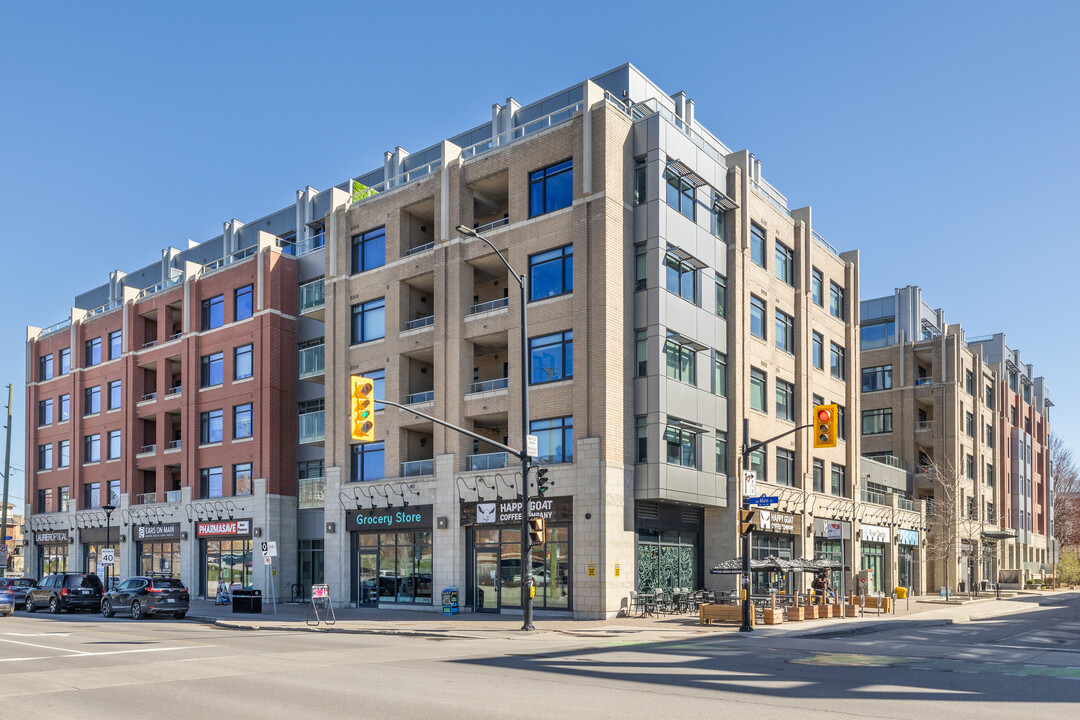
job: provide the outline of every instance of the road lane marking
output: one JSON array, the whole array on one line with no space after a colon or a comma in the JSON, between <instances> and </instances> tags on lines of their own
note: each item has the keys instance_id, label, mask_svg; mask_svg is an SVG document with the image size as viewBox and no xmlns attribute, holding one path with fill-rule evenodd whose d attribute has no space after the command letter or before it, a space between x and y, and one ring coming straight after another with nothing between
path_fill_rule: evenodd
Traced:
<instances>
[{"instance_id":1,"label":"road lane marking","mask_svg":"<svg viewBox=\"0 0 1080 720\"><path fill-rule=\"evenodd\" d=\"M82 654L90 654L84 651L81 651L38 644L21 641L12 640L0 638L0 642L15 644L52 650L59 652Z\"/></svg>"},{"instance_id":2,"label":"road lane marking","mask_svg":"<svg viewBox=\"0 0 1080 720\"><path fill-rule=\"evenodd\" d=\"M19 637L68 637L72 633L63 633L59 632L51 633L13 633L9 632L7 633L3 633L3 635Z\"/></svg>"}]
</instances>

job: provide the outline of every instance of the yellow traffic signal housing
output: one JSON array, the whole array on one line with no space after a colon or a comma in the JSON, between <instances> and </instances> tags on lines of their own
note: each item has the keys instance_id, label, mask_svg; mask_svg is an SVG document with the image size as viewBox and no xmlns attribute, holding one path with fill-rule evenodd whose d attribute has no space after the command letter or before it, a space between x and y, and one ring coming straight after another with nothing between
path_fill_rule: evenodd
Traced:
<instances>
[{"instance_id":1,"label":"yellow traffic signal housing","mask_svg":"<svg viewBox=\"0 0 1080 720\"><path fill-rule=\"evenodd\" d=\"M749 534L757 529L758 517L757 510L739 510L740 526L740 534L743 535Z\"/></svg>"},{"instance_id":2,"label":"yellow traffic signal housing","mask_svg":"<svg viewBox=\"0 0 1080 720\"><path fill-rule=\"evenodd\" d=\"M360 376L350 376L350 399L351 439L360 442L370 442L375 440L374 380Z\"/></svg>"},{"instance_id":3,"label":"yellow traffic signal housing","mask_svg":"<svg viewBox=\"0 0 1080 720\"><path fill-rule=\"evenodd\" d=\"M543 518L529 518L529 535L531 543L542 543L544 540L544 536L545 522Z\"/></svg>"},{"instance_id":4,"label":"yellow traffic signal housing","mask_svg":"<svg viewBox=\"0 0 1080 720\"><path fill-rule=\"evenodd\" d=\"M814 430L814 448L836 448L837 442L838 405L834 404L814 406L813 426Z\"/></svg>"}]
</instances>

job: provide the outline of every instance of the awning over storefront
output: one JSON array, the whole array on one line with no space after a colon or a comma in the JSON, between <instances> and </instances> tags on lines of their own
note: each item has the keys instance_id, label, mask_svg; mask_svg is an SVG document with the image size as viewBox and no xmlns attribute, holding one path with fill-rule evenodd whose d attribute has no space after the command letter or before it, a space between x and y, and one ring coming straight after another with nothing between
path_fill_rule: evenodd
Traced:
<instances>
[{"instance_id":1,"label":"awning over storefront","mask_svg":"<svg viewBox=\"0 0 1080 720\"><path fill-rule=\"evenodd\" d=\"M763 559L751 559L750 564L751 571L758 572L764 571L781 572L816 572L841 568L841 563L824 559L808 560L799 558L791 559L784 559L773 556ZM742 558L734 558L717 564L709 570L711 574L740 574L742 570Z\"/></svg>"},{"instance_id":2,"label":"awning over storefront","mask_svg":"<svg viewBox=\"0 0 1080 720\"><path fill-rule=\"evenodd\" d=\"M1018 533L1015 530L1003 529L1001 530L987 530L982 532L982 538L990 540L1000 540L1016 538Z\"/></svg>"}]
</instances>

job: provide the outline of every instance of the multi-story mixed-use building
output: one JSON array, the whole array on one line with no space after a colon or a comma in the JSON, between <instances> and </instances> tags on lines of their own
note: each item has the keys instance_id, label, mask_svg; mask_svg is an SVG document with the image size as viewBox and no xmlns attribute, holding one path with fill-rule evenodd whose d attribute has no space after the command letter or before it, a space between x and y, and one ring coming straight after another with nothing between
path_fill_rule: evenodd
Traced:
<instances>
[{"instance_id":1,"label":"multi-story mixed-use building","mask_svg":"<svg viewBox=\"0 0 1080 720\"><path fill-rule=\"evenodd\" d=\"M827 557L875 570L879 590L901 581L921 588L923 514L901 470L863 458L856 419L860 418L858 253L838 253L814 230L810 207L791 210L748 151L731 152L694 118L694 100L662 91L627 64L524 107L512 99L493 107L491 121L413 154L397 147L376 170L326 190L303 189L293 204L248 224L230 220L221 234L78 296L69 321L27 334L27 404L40 420L28 434L28 456L40 459L29 479L28 512L36 571L66 566L95 569L96 552L111 533L122 575L139 570L172 571L200 594L212 594L220 581L295 595L326 582L336 603L432 607L449 585L473 611L514 610L521 600L520 479L513 457L396 407L376 407L376 441L350 440L348 389L351 374L374 379L377 395L514 447L521 446L522 359L531 408L528 426L555 486L534 508L548 523L531 558L538 610L601 618L624 610L631 589L724 587L708 568L738 555L739 457L744 417L754 441L792 432L750 458L763 490L780 498L754 542L754 556ZM843 408L838 447L815 451L804 426L820 401ZM754 587L791 591L806 579L762 574ZM527 347L520 340L519 273L528 285ZM280 555L264 573L255 538L276 541ZM515 274L485 244L457 233L459 224L476 230L503 253Z\"/></svg>"}]
</instances>

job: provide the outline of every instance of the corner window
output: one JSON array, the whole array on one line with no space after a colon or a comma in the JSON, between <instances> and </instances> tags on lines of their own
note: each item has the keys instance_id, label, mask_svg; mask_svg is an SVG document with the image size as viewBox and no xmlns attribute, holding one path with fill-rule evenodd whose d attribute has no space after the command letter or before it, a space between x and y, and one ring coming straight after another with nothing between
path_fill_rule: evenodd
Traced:
<instances>
[{"instance_id":1,"label":"corner window","mask_svg":"<svg viewBox=\"0 0 1080 720\"><path fill-rule=\"evenodd\" d=\"M234 319L237 321L252 317L253 313L253 286L249 284L235 290L234 303Z\"/></svg>"},{"instance_id":2,"label":"corner window","mask_svg":"<svg viewBox=\"0 0 1080 720\"><path fill-rule=\"evenodd\" d=\"M713 234L722 243L727 243L726 212L718 203L714 203L710 211L711 221L711 230Z\"/></svg>"},{"instance_id":3,"label":"corner window","mask_svg":"<svg viewBox=\"0 0 1080 720\"><path fill-rule=\"evenodd\" d=\"M568 245L563 247L535 255L529 257L529 288L530 300L538 300L570 293L573 289L573 245Z\"/></svg>"},{"instance_id":4,"label":"corner window","mask_svg":"<svg viewBox=\"0 0 1080 720\"><path fill-rule=\"evenodd\" d=\"M767 376L765 372L756 368L751 368L751 393L750 400L751 408L763 412L767 412L766 399L766 392Z\"/></svg>"},{"instance_id":5,"label":"corner window","mask_svg":"<svg viewBox=\"0 0 1080 720\"><path fill-rule=\"evenodd\" d=\"M872 392L884 390L888 390L892 388L892 364L880 366L868 367L862 368L862 392Z\"/></svg>"},{"instance_id":6,"label":"corner window","mask_svg":"<svg viewBox=\"0 0 1080 720\"><path fill-rule=\"evenodd\" d=\"M695 220L696 215L695 208L695 186L669 166L664 173L667 191L666 196L667 204L691 220Z\"/></svg>"},{"instance_id":7,"label":"corner window","mask_svg":"<svg viewBox=\"0 0 1080 720\"><path fill-rule=\"evenodd\" d=\"M863 349L870 349L884 347L894 342L895 336L895 321L891 319L886 320L862 324L860 328L860 341Z\"/></svg>"},{"instance_id":8,"label":"corner window","mask_svg":"<svg viewBox=\"0 0 1080 720\"><path fill-rule=\"evenodd\" d=\"M234 380L239 380L252 377L253 373L253 345L250 344L234 348Z\"/></svg>"},{"instance_id":9,"label":"corner window","mask_svg":"<svg viewBox=\"0 0 1080 720\"><path fill-rule=\"evenodd\" d=\"M200 386L205 388L223 384L223 353L219 352L201 357L200 378Z\"/></svg>"},{"instance_id":10,"label":"corner window","mask_svg":"<svg viewBox=\"0 0 1080 720\"><path fill-rule=\"evenodd\" d=\"M667 377L691 385L696 385L696 351L690 346L681 344L673 339L667 338L664 346L666 373Z\"/></svg>"},{"instance_id":11,"label":"corner window","mask_svg":"<svg viewBox=\"0 0 1080 720\"><path fill-rule=\"evenodd\" d=\"M823 295L823 287L824 281L823 274L818 268L813 268L811 280L812 298L812 302L817 305L823 307L824 300Z\"/></svg>"},{"instance_id":12,"label":"corner window","mask_svg":"<svg viewBox=\"0 0 1080 720\"><path fill-rule=\"evenodd\" d=\"M224 295L219 295L211 298L202 300L201 307L201 329L204 331L219 327L224 324Z\"/></svg>"},{"instance_id":13,"label":"corner window","mask_svg":"<svg viewBox=\"0 0 1080 720\"><path fill-rule=\"evenodd\" d=\"M750 330L752 335L764 340L766 339L766 334L764 320L766 312L766 304L764 300L752 295L750 306Z\"/></svg>"},{"instance_id":14,"label":"corner window","mask_svg":"<svg viewBox=\"0 0 1080 720\"><path fill-rule=\"evenodd\" d=\"M695 267L668 252L665 256L666 289L670 292L692 303L696 303L696 282L697 272Z\"/></svg>"},{"instance_id":15,"label":"corner window","mask_svg":"<svg viewBox=\"0 0 1080 720\"><path fill-rule=\"evenodd\" d=\"M539 437L539 454L535 459L544 464L567 463L573 462L573 417L562 417L543 420L535 420L530 423L530 433Z\"/></svg>"},{"instance_id":16,"label":"corner window","mask_svg":"<svg viewBox=\"0 0 1080 720\"><path fill-rule=\"evenodd\" d=\"M573 374L573 331L564 332L530 339L529 344L530 353L529 358L530 384L539 384L571 378Z\"/></svg>"},{"instance_id":17,"label":"corner window","mask_svg":"<svg viewBox=\"0 0 1080 720\"><path fill-rule=\"evenodd\" d=\"M775 384L776 396L776 415L778 419L793 421L795 420L795 389L793 384L777 379Z\"/></svg>"},{"instance_id":18,"label":"corner window","mask_svg":"<svg viewBox=\"0 0 1080 720\"><path fill-rule=\"evenodd\" d=\"M667 450L667 463L693 468L697 468L696 457L696 448L697 434L691 431L672 426L666 426L664 437Z\"/></svg>"},{"instance_id":19,"label":"corner window","mask_svg":"<svg viewBox=\"0 0 1080 720\"><path fill-rule=\"evenodd\" d=\"M351 482L368 482L382 479L385 475L385 445L383 441L352 445L351 462Z\"/></svg>"},{"instance_id":20,"label":"corner window","mask_svg":"<svg viewBox=\"0 0 1080 720\"><path fill-rule=\"evenodd\" d=\"M101 347L101 337L88 340L85 342L84 355L84 365L87 367L98 365L102 362Z\"/></svg>"},{"instance_id":21,"label":"corner window","mask_svg":"<svg viewBox=\"0 0 1080 720\"><path fill-rule=\"evenodd\" d=\"M222 467L212 467L200 469L200 498L219 498L223 496Z\"/></svg>"},{"instance_id":22,"label":"corner window","mask_svg":"<svg viewBox=\"0 0 1080 720\"><path fill-rule=\"evenodd\" d=\"M767 242L765 230L753 224L751 226L751 238L750 242L751 260L762 268L766 268L766 250Z\"/></svg>"},{"instance_id":23,"label":"corner window","mask_svg":"<svg viewBox=\"0 0 1080 720\"><path fill-rule=\"evenodd\" d=\"M823 370L824 366L823 353L824 352L823 347L824 343L823 336L819 333L815 331L812 334L812 363L815 368Z\"/></svg>"},{"instance_id":24,"label":"corner window","mask_svg":"<svg viewBox=\"0 0 1080 720\"><path fill-rule=\"evenodd\" d=\"M965 372L965 388L966 392L970 395L974 395L974 377L973 372L969 370Z\"/></svg>"},{"instance_id":25,"label":"corner window","mask_svg":"<svg viewBox=\"0 0 1080 720\"><path fill-rule=\"evenodd\" d=\"M386 262L386 246L385 227L381 227L356 235L352 237L351 273L356 274L384 266Z\"/></svg>"},{"instance_id":26,"label":"corner window","mask_svg":"<svg viewBox=\"0 0 1080 720\"><path fill-rule=\"evenodd\" d=\"M122 330L112 331L108 336L109 344L109 352L108 356L110 360L119 358L122 354Z\"/></svg>"},{"instance_id":27,"label":"corner window","mask_svg":"<svg viewBox=\"0 0 1080 720\"><path fill-rule=\"evenodd\" d=\"M794 354L794 321L793 317L779 310L775 312L776 347L781 350Z\"/></svg>"},{"instance_id":28,"label":"corner window","mask_svg":"<svg viewBox=\"0 0 1080 720\"><path fill-rule=\"evenodd\" d=\"M834 282L830 282L830 313L841 320L845 319L845 298L844 289L839 285Z\"/></svg>"},{"instance_id":29,"label":"corner window","mask_svg":"<svg viewBox=\"0 0 1080 720\"><path fill-rule=\"evenodd\" d=\"M38 357L38 381L44 381L51 380L53 377L54 368L53 367L53 356L51 353Z\"/></svg>"},{"instance_id":30,"label":"corner window","mask_svg":"<svg viewBox=\"0 0 1080 720\"><path fill-rule=\"evenodd\" d=\"M778 242L775 245L775 273L776 277L790 286L794 286L794 250Z\"/></svg>"},{"instance_id":31,"label":"corner window","mask_svg":"<svg viewBox=\"0 0 1080 720\"><path fill-rule=\"evenodd\" d=\"M572 160L565 161L531 173L529 177L530 191L530 218L555 211L571 205L573 198L573 169Z\"/></svg>"},{"instance_id":32,"label":"corner window","mask_svg":"<svg viewBox=\"0 0 1080 720\"><path fill-rule=\"evenodd\" d=\"M842 405L837 405L837 439L846 441L846 409Z\"/></svg>"},{"instance_id":33,"label":"corner window","mask_svg":"<svg viewBox=\"0 0 1080 720\"><path fill-rule=\"evenodd\" d=\"M647 462L648 431L647 426L646 416L635 416L635 463L642 463Z\"/></svg>"},{"instance_id":34,"label":"corner window","mask_svg":"<svg viewBox=\"0 0 1080 720\"><path fill-rule=\"evenodd\" d=\"M892 408L885 408L883 409L875 409L863 410L862 415L862 434L867 435L892 433Z\"/></svg>"},{"instance_id":35,"label":"corner window","mask_svg":"<svg viewBox=\"0 0 1080 720\"><path fill-rule=\"evenodd\" d=\"M351 340L351 344L357 344L385 338L385 298L380 298L368 302L352 305Z\"/></svg>"},{"instance_id":36,"label":"corner window","mask_svg":"<svg viewBox=\"0 0 1080 720\"><path fill-rule=\"evenodd\" d=\"M234 439L239 439L252 437L253 431L253 406L251 402L233 407L233 417L232 430Z\"/></svg>"}]
</instances>

